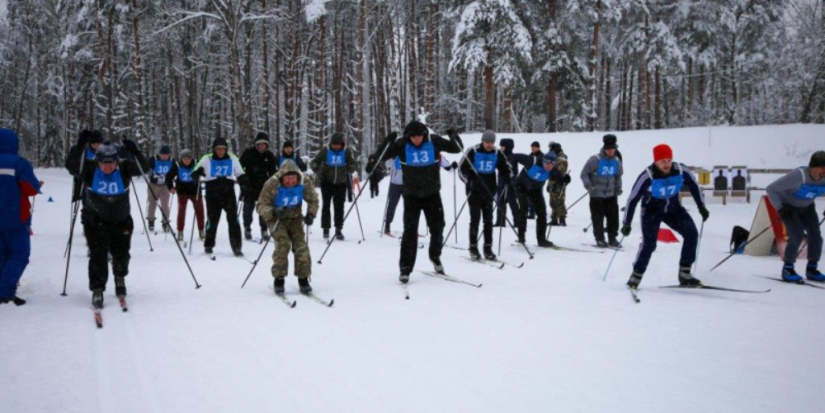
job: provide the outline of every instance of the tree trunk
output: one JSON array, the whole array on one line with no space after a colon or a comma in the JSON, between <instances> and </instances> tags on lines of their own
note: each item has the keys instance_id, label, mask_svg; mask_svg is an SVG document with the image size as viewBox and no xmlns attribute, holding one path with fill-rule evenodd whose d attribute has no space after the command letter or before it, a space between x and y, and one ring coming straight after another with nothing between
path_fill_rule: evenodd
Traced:
<instances>
[{"instance_id":1,"label":"tree trunk","mask_svg":"<svg viewBox=\"0 0 825 413\"><path fill-rule=\"evenodd\" d=\"M597 76L596 74L598 62L598 53L601 13L601 0L597 0L595 7L596 15L596 19L594 23L593 37L591 46L590 65L589 69L590 73L590 113L588 114L589 120L589 130L591 131L595 130L595 126L598 115L597 91L596 82Z\"/></svg>"},{"instance_id":2,"label":"tree trunk","mask_svg":"<svg viewBox=\"0 0 825 413\"><path fill-rule=\"evenodd\" d=\"M495 130L495 95L494 90L495 86L493 80L493 67L488 65L484 69L484 79L485 101L485 128L489 130Z\"/></svg>"},{"instance_id":3,"label":"tree trunk","mask_svg":"<svg viewBox=\"0 0 825 413\"><path fill-rule=\"evenodd\" d=\"M662 129L662 98L661 87L660 68L657 64L655 71L655 129Z\"/></svg>"}]
</instances>

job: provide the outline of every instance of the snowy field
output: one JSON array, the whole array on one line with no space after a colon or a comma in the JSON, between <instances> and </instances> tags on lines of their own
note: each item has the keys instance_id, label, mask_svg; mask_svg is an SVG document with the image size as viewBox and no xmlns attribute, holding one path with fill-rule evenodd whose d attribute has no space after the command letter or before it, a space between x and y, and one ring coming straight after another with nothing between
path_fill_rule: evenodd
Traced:
<instances>
[{"instance_id":1,"label":"snowy field","mask_svg":"<svg viewBox=\"0 0 825 413\"><path fill-rule=\"evenodd\" d=\"M287 279L287 294L299 302L292 310L272 296L270 247L244 290L239 287L252 265L246 260L231 257L224 221L220 224L215 263L209 260L198 243L188 258L203 288L196 290L171 236L153 235L151 253L132 197L136 229L133 238L128 313L119 312L112 284L106 294L105 327L98 331L93 322L86 274L85 245L77 227L66 297L61 297L69 221L71 179L64 170L37 170L46 185L36 204L32 258L18 295L29 300L28 306L0 308L0 411L5 412L482 412L821 412L825 398L820 385L825 364L818 352L825 339L825 291L771 281L754 275L778 276L781 264L776 257L735 257L711 274L707 270L726 255L732 226L749 228L757 203L711 201L696 276L708 284L737 288L773 289L767 294L661 290L659 286L675 284L681 244L659 246L639 292L642 304L633 304L625 287L640 236L638 215L624 252L619 252L606 282L601 280L612 254L541 251L530 261L510 230L504 231L501 258L525 266L500 270L464 260L465 251L446 248L442 259L448 273L484 287L474 288L413 273L408 302L398 281L398 240L379 236L388 179L383 180L380 197L358 202L366 239L362 244L355 212L344 228L347 242L335 242L321 265L313 264L313 286L320 297L336 299L331 309L299 296L295 277ZM651 147L662 142L673 145L676 160L695 166L747 165L753 168L789 168L806 164L814 149L825 149L825 127L792 125L779 127L707 128L617 133L625 162L625 197L639 172L652 161ZM570 204L584 193L578 174L587 157L600 149L602 133L513 135L517 151L528 151L531 141L538 140L544 150L551 139L561 142L570 159L573 180L566 196ZM586 199L570 211L567 228L554 228L550 239L561 246L587 249L593 242ZM443 171L441 188L449 227L453 213L453 175ZM325 247L317 219L309 243L316 262ZM459 247L468 246L467 213L459 220ZM246 259L254 260L262 246L245 241ZM431 270L425 249L419 251L417 270ZM535 245L534 222L529 221L528 244ZM146 186L141 181L136 188L145 206ZM463 136L467 145L478 142L478 134ZM685 203L698 222L699 215L692 201ZM401 231L401 208L392 229ZM459 206L465 200L459 180Z\"/></svg>"}]
</instances>

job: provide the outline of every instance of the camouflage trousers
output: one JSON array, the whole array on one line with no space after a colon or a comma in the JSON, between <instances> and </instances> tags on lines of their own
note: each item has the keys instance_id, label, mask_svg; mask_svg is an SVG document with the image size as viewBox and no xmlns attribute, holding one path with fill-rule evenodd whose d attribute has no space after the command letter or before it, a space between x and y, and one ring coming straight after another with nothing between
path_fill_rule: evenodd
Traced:
<instances>
[{"instance_id":1,"label":"camouflage trousers","mask_svg":"<svg viewBox=\"0 0 825 413\"><path fill-rule=\"evenodd\" d=\"M553 187L550 193L550 201L549 201L552 212L551 219L566 219L567 214L566 201L566 190L563 188L559 188Z\"/></svg>"},{"instance_id":2,"label":"camouflage trousers","mask_svg":"<svg viewBox=\"0 0 825 413\"><path fill-rule=\"evenodd\" d=\"M290 250L294 253L295 259L294 274L300 278L305 278L311 276L311 258L309 249L306 241L303 220L297 218L281 220L277 228L274 233L275 250L272 256L273 260L272 274L275 278L284 277L288 276L289 260L288 258Z\"/></svg>"}]
</instances>

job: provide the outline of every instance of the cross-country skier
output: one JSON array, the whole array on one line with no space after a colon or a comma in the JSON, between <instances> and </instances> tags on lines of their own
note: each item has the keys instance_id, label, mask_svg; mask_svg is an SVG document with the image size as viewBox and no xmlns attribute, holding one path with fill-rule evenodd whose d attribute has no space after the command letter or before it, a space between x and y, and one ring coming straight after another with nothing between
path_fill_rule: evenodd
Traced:
<instances>
[{"instance_id":1,"label":"cross-country skier","mask_svg":"<svg viewBox=\"0 0 825 413\"><path fill-rule=\"evenodd\" d=\"M630 288L636 289L641 281L657 244L657 236L662 222L684 237L679 267L678 278L680 285L691 286L698 286L702 283L691 274L691 267L695 260L698 240L698 233L693 220L680 202L679 195L683 185L687 186L697 205L703 222L708 219L709 213L705 205L704 199L694 174L683 164L673 162L673 152L669 146L662 144L653 148L654 163L645 169L636 180L627 203L621 232L626 238L631 232L631 224L637 204L642 203L641 215L643 240L633 266L633 272L627 283Z\"/></svg>"},{"instance_id":2,"label":"cross-country skier","mask_svg":"<svg viewBox=\"0 0 825 413\"><path fill-rule=\"evenodd\" d=\"M823 245L823 240L814 201L818 197L825 195L825 151L817 151L812 155L808 167L801 167L792 171L770 184L767 188L767 193L773 206L778 209L781 218L784 224L788 238L784 253L784 263L782 271L782 279L788 282L803 283L802 277L796 273L794 266L803 237L807 234L808 246L808 261L806 269L806 276L810 281L825 282L825 276L818 269L818 263L821 257Z\"/></svg>"},{"instance_id":3,"label":"cross-country skier","mask_svg":"<svg viewBox=\"0 0 825 413\"><path fill-rule=\"evenodd\" d=\"M553 180L548 180L547 189L550 199L549 203L551 210L551 220L549 225L554 226L566 226L566 218L567 214L566 205L566 188L571 179L568 173L568 158L562 149L561 144L554 142L550 142L549 149L556 155L557 159L554 169L564 176L564 181L560 184Z\"/></svg>"},{"instance_id":4,"label":"cross-country skier","mask_svg":"<svg viewBox=\"0 0 825 413\"><path fill-rule=\"evenodd\" d=\"M311 257L303 226L311 226L319 209L318 197L311 179L304 179L299 167L293 161L287 161L282 164L279 172L265 183L257 203L257 211L264 219L275 241L275 250L273 254L272 274L274 278L274 289L276 294L284 294L285 290L284 284L285 278L288 274L289 261L288 256L291 249L295 258L294 272L298 279L301 292L308 293L312 291L309 281L311 274ZM302 213L302 206L304 202L308 205L306 217Z\"/></svg>"},{"instance_id":5,"label":"cross-country skier","mask_svg":"<svg viewBox=\"0 0 825 413\"><path fill-rule=\"evenodd\" d=\"M173 193L176 193L178 197L177 231L178 241L183 241L183 236L187 211L187 204L191 201L196 216L199 238L202 242L204 239L204 213L203 198L200 189L200 183L199 178L193 175L195 164L193 152L189 149L185 149L180 152L180 161L178 166Z\"/></svg>"},{"instance_id":6,"label":"cross-country skier","mask_svg":"<svg viewBox=\"0 0 825 413\"><path fill-rule=\"evenodd\" d=\"M518 243L526 243L525 237L528 215L526 205L531 202L536 211L536 233L538 245L542 247L553 247L553 243L546 239L547 216L545 203L542 189L549 178L563 184L563 176L554 169L556 161L556 155L551 151L543 155L539 148L534 146L530 155L522 154L515 154L516 162L523 166L522 170L517 179L516 189L521 207L518 223Z\"/></svg>"},{"instance_id":7,"label":"cross-country skier","mask_svg":"<svg viewBox=\"0 0 825 413\"><path fill-rule=\"evenodd\" d=\"M115 276L116 295L123 298L126 294L125 278L129 272L131 241L134 225L131 213L129 190L132 178L141 174L140 168L148 166L146 160L133 141L123 140L124 150L134 157L135 161L118 159L118 150L114 145L105 144L98 148L94 162L85 163L82 173L83 180L89 189L89 197L87 220L84 226L91 254L89 258L89 286L93 294L92 303L95 308L103 308L103 296L109 276L108 258L111 253L113 272Z\"/></svg>"},{"instance_id":8,"label":"cross-country skier","mask_svg":"<svg viewBox=\"0 0 825 413\"><path fill-rule=\"evenodd\" d=\"M252 240L252 232L251 228L255 204L266 181L275 174L278 168L278 161L275 156L270 150L269 136L263 132L259 132L256 137L255 146L244 151L240 159L241 164L248 178L248 182L241 186L241 194L243 201L243 214L244 236L246 240ZM261 231L261 237L265 242L269 237L269 233L263 218L259 216L259 224Z\"/></svg>"},{"instance_id":9,"label":"cross-country skier","mask_svg":"<svg viewBox=\"0 0 825 413\"><path fill-rule=\"evenodd\" d=\"M177 164L171 155L171 148L167 145L162 146L157 155L149 159L148 164L149 185L147 189L147 218L149 231L154 231L155 225L157 206L159 200L161 210L164 216L170 218L170 200L174 183L174 178L177 173ZM168 222L162 222L163 232L169 232L170 228Z\"/></svg>"},{"instance_id":10,"label":"cross-country skier","mask_svg":"<svg viewBox=\"0 0 825 413\"><path fill-rule=\"evenodd\" d=\"M611 141L607 141L603 146L598 154L591 156L582 169L580 176L583 184L590 196L590 209L593 226L593 232L598 247L605 248L609 246L616 248L620 246L617 239L619 228L619 213L618 198L622 193L622 185L623 167L621 159L616 155L618 146ZM605 241L605 218L607 222L607 228L608 242Z\"/></svg>"},{"instance_id":11,"label":"cross-country skier","mask_svg":"<svg viewBox=\"0 0 825 413\"><path fill-rule=\"evenodd\" d=\"M369 176L369 183L370 197L373 198L379 196L379 185L384 176L384 170L380 163L377 160L375 155L371 155L367 164L365 170Z\"/></svg>"},{"instance_id":12,"label":"cross-country skier","mask_svg":"<svg viewBox=\"0 0 825 413\"><path fill-rule=\"evenodd\" d=\"M206 204L207 214L206 237L204 245L206 254L212 254L215 243L215 239L222 212L226 213L231 248L235 257L242 257L242 243L240 226L237 219L238 214L234 186L236 182L240 185L245 185L248 179L237 157L229 151L227 141L222 138L216 138L212 144L212 152L203 156L196 166L193 176L205 182L206 190Z\"/></svg>"},{"instance_id":13,"label":"cross-country skier","mask_svg":"<svg viewBox=\"0 0 825 413\"><path fill-rule=\"evenodd\" d=\"M17 285L29 262L30 246L31 208L28 197L39 195L42 184L36 177L29 161L18 155L19 140L17 134L9 129L0 128L0 305L12 302L19 306L27 302L16 296Z\"/></svg>"},{"instance_id":14,"label":"cross-country skier","mask_svg":"<svg viewBox=\"0 0 825 413\"><path fill-rule=\"evenodd\" d=\"M513 177L518 176L518 164L515 160L514 147L514 141L509 138L504 138L500 140L500 151L504 154L511 169L511 176L503 175L499 172L496 196L498 201L497 218L494 227L506 227L506 218L507 208L509 205L513 218L513 222L517 225L519 214L519 205Z\"/></svg>"},{"instance_id":15,"label":"cross-country skier","mask_svg":"<svg viewBox=\"0 0 825 413\"><path fill-rule=\"evenodd\" d=\"M481 256L477 245L479 224L483 216L484 225L483 230L484 242L483 246L484 258L488 260L496 260L496 255L492 252L493 234L493 210L494 194L497 187L496 171L500 175L509 177L511 173L506 157L503 153L496 150L496 133L488 130L482 134L481 143L472 148L467 152L460 165L461 179L466 183L467 200L470 210L469 249L470 257L475 260L480 260Z\"/></svg>"},{"instance_id":16,"label":"cross-country skier","mask_svg":"<svg viewBox=\"0 0 825 413\"><path fill-rule=\"evenodd\" d=\"M417 244L420 216L423 211L430 233L429 257L437 273L445 273L440 259L442 250L443 234L445 223L443 206L440 193L441 186L439 164L441 152L452 153L460 153L463 145L457 133L452 130L448 131L449 140L430 133L428 128L422 122L412 121L405 127L403 139L396 139L398 134L393 132L388 135L377 152L385 155L378 161L383 161L399 157L404 177L403 184L404 206L404 232L402 238L399 263L400 269L399 281L406 284L414 267L418 248Z\"/></svg>"},{"instance_id":17,"label":"cross-country skier","mask_svg":"<svg viewBox=\"0 0 825 413\"><path fill-rule=\"evenodd\" d=\"M330 139L329 145L322 148L311 162L310 167L319 177L323 202L321 222L324 239L328 239L331 224L330 209L334 204L334 213L335 237L339 240L344 240L342 229L344 222L344 205L349 185L349 178L351 174L358 171L358 167L351 149L346 147L343 133L334 133Z\"/></svg>"},{"instance_id":18,"label":"cross-country skier","mask_svg":"<svg viewBox=\"0 0 825 413\"><path fill-rule=\"evenodd\" d=\"M279 167L287 160L292 160L299 168L302 173L306 173L308 167L297 151L295 151L293 142L287 139L283 144L282 150L280 155L278 158L278 163Z\"/></svg>"}]
</instances>

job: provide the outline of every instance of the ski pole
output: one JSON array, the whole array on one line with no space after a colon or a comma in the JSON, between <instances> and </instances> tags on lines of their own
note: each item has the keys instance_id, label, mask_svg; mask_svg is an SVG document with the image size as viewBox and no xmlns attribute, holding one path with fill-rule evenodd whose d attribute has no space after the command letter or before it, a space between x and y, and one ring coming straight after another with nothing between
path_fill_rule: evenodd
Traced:
<instances>
[{"instance_id":1,"label":"ski pole","mask_svg":"<svg viewBox=\"0 0 825 413\"><path fill-rule=\"evenodd\" d=\"M76 219L79 213L81 201L74 202L73 212L70 218L70 233L74 231ZM66 258L70 250L71 238L67 242L66 247L64 251L64 258Z\"/></svg>"},{"instance_id":2,"label":"ski pole","mask_svg":"<svg viewBox=\"0 0 825 413\"><path fill-rule=\"evenodd\" d=\"M197 191L195 200L193 203L194 214L192 223L192 227L190 235L189 254L191 256L193 240L194 231L197 215L197 206L199 201L203 202L202 201L202 190L200 182L198 182L197 187Z\"/></svg>"},{"instance_id":3,"label":"ski pole","mask_svg":"<svg viewBox=\"0 0 825 413\"><path fill-rule=\"evenodd\" d=\"M705 221L702 221L702 223L700 229L699 236L697 244L696 256L693 267L693 272L695 275L698 268L698 260L700 251L701 243L703 237L703 233Z\"/></svg>"},{"instance_id":4,"label":"ski pole","mask_svg":"<svg viewBox=\"0 0 825 413\"><path fill-rule=\"evenodd\" d=\"M78 204L75 209L75 213L72 219L71 228L67 247L66 262L66 267L64 279L64 283L63 290L60 296L66 296L67 283L70 263L71 255L72 244L74 233L74 229L76 222L80 202L78 200ZM83 182L80 189L82 194L85 189L85 182Z\"/></svg>"},{"instance_id":5,"label":"ski pole","mask_svg":"<svg viewBox=\"0 0 825 413\"><path fill-rule=\"evenodd\" d=\"M568 212L571 209L578 203L588 195L588 192L586 192L572 204L568 207L567 208Z\"/></svg>"},{"instance_id":6,"label":"ski pole","mask_svg":"<svg viewBox=\"0 0 825 413\"><path fill-rule=\"evenodd\" d=\"M355 198L352 205L349 208L344 216L342 224L345 222L351 212L364 192L362 190ZM318 262L318 264L322 264L322 261L324 257L334 241L335 241L336 237L330 237L330 239L327 243L327 246L324 252ZM382 159L387 150L392 143L391 141L384 149L381 154L377 159ZM373 172L367 175L366 181L368 181L370 177L375 171L374 169Z\"/></svg>"},{"instance_id":7,"label":"ski pole","mask_svg":"<svg viewBox=\"0 0 825 413\"><path fill-rule=\"evenodd\" d=\"M176 194L172 193L170 201L169 208L168 208L170 212L169 215L171 215L172 207L172 206L174 202L175 195ZM169 232L164 231L164 242L167 240ZM171 222L166 222L166 224L171 230Z\"/></svg>"},{"instance_id":8,"label":"ski pole","mask_svg":"<svg viewBox=\"0 0 825 413\"><path fill-rule=\"evenodd\" d=\"M83 174L83 170L85 166L86 156L88 145L81 151L80 168L77 175L73 175L72 198L74 195L74 188L80 183L79 199L73 203L73 211L70 215L71 217L70 232L74 230L77 215L83 200L83 194L85 186L85 182L81 179ZM71 237L70 235L64 254L64 259L70 251ZM64 289L64 296L65 294L65 287ZM71 207L69 211L72 211Z\"/></svg>"},{"instance_id":9,"label":"ski pole","mask_svg":"<svg viewBox=\"0 0 825 413\"><path fill-rule=\"evenodd\" d=\"M798 250L797 255L806 247L808 243L808 240L807 237L803 243L802 242ZM825 222L825 218L822 218L824 219L820 221L819 226L822 226Z\"/></svg>"},{"instance_id":10,"label":"ski pole","mask_svg":"<svg viewBox=\"0 0 825 413\"><path fill-rule=\"evenodd\" d=\"M362 236L362 240L357 241L359 245L361 242L366 240L365 237L363 229L362 220L361 222L360 212L358 207L356 203L355 207L356 213L358 220ZM360 196L360 192L359 190L359 194Z\"/></svg>"},{"instance_id":11,"label":"ski pole","mask_svg":"<svg viewBox=\"0 0 825 413\"><path fill-rule=\"evenodd\" d=\"M454 190L454 218L455 222L457 222L458 216L461 214L455 211L457 211L457 196L456 169L453 169L453 178L454 186L453 184ZM458 243L458 233L456 230L455 241L457 245ZM448 235L445 239L449 238L449 233ZM463 152L463 147L462 150Z\"/></svg>"},{"instance_id":12,"label":"ski pole","mask_svg":"<svg viewBox=\"0 0 825 413\"><path fill-rule=\"evenodd\" d=\"M257 258L253 263L253 266L248 274L241 287L241 288L245 288L244 287L250 278L260 260L270 241L274 237L280 222L280 218L271 230L268 229L270 233L270 237L266 241L263 246Z\"/></svg>"},{"instance_id":13,"label":"ski pole","mask_svg":"<svg viewBox=\"0 0 825 413\"><path fill-rule=\"evenodd\" d=\"M742 247L742 249L757 239L770 229L777 223L781 220L781 216L775 220L768 226L751 239L745 243ZM709 272L712 272L736 254L737 249L722 260L712 268Z\"/></svg>"},{"instance_id":14,"label":"ski pole","mask_svg":"<svg viewBox=\"0 0 825 413\"><path fill-rule=\"evenodd\" d=\"M614 260L616 256L619 251L619 248L615 248L614 254L613 255L611 259L603 277L603 282L605 281ZM620 246L621 245L625 238L624 234L619 242Z\"/></svg>"},{"instance_id":15,"label":"ski pole","mask_svg":"<svg viewBox=\"0 0 825 413\"><path fill-rule=\"evenodd\" d=\"M382 224L382 226L380 229L380 237L383 238L384 232L384 230L386 226L388 209L390 197L391 183L390 186L387 191L384 213Z\"/></svg>"},{"instance_id":16,"label":"ski pole","mask_svg":"<svg viewBox=\"0 0 825 413\"><path fill-rule=\"evenodd\" d=\"M466 206L468 202L469 196L462 205L462 206L458 212L456 218L447 235L444 239L442 246L443 249L444 245L445 247L448 240L450 235L451 235L457 224L457 219L462 215L463 211ZM471 193L470 196L472 195Z\"/></svg>"},{"instance_id":17,"label":"ski pole","mask_svg":"<svg viewBox=\"0 0 825 413\"><path fill-rule=\"evenodd\" d=\"M150 247L150 252L153 252L153 248L150 237L148 229L146 225L146 221L143 214L142 207L140 203L139 197L137 194L137 190L134 181L130 176L131 185L131 189L135 196L141 218L144 228L148 243ZM138 160L134 161L139 164ZM148 180L147 181L147 185L149 185ZM151 192L151 188L149 187L149 188Z\"/></svg>"},{"instance_id":18,"label":"ski pole","mask_svg":"<svg viewBox=\"0 0 825 413\"><path fill-rule=\"evenodd\" d=\"M170 225L170 232L172 232L176 246L177 246L182 257L196 285L196 289L202 288L198 282L194 273L188 261L178 240L176 233L172 230ZM156 203L158 202L158 198L154 191L151 187L149 181L144 172L143 168L141 164L140 159L134 159L144 180L147 184L149 190ZM161 207L161 212L164 218L168 223L169 218L165 211ZM148 231L147 234L148 237Z\"/></svg>"}]
</instances>

